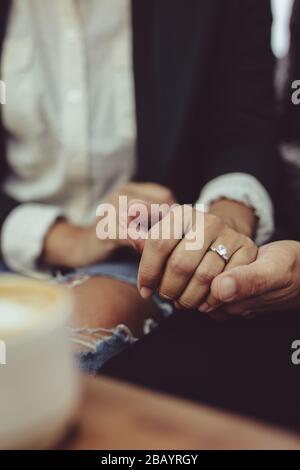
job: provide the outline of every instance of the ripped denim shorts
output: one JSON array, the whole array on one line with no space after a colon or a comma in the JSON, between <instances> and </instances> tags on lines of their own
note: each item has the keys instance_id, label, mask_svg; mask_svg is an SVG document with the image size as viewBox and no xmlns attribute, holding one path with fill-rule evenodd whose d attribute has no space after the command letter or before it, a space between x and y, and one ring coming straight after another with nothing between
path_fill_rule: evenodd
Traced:
<instances>
[{"instance_id":1,"label":"ripped denim shorts","mask_svg":"<svg viewBox=\"0 0 300 470\"><path fill-rule=\"evenodd\" d=\"M75 353L78 366L83 370L91 374L96 374L107 361L121 352L127 347L137 341L127 326L123 325L117 325L114 329L108 330L102 328L94 329L71 329L70 334L70 339L78 348L79 352ZM124 255L116 256L112 259L108 261L66 273L56 272L55 275L54 283L66 284L71 288L83 283L93 276L101 276L122 281L134 286L137 286L137 276L139 263L139 259L133 254L127 253ZM172 314L173 310L171 304L154 295L153 300L159 309L163 316L167 317ZM148 334L156 325L153 319L145 320L144 329L144 334ZM10 272L10 271L0 258L0 272Z\"/></svg>"},{"instance_id":2,"label":"ripped denim shorts","mask_svg":"<svg viewBox=\"0 0 300 470\"><path fill-rule=\"evenodd\" d=\"M123 325L119 325L110 331L102 328L92 329L72 329L70 337L71 341L77 345L80 352L76 353L76 358L81 369L91 374L96 374L107 361L124 350L129 345L137 341L127 326ZM90 278L96 276L101 276L122 281L134 286L137 286L137 277L139 261L136 256L126 256L83 268L67 273L56 272L55 282L60 283L67 283L71 288L83 283ZM161 312L165 317L171 315L173 311L171 304L154 295L153 300ZM156 325L153 319L145 320L144 329L144 334L148 334Z\"/></svg>"}]
</instances>

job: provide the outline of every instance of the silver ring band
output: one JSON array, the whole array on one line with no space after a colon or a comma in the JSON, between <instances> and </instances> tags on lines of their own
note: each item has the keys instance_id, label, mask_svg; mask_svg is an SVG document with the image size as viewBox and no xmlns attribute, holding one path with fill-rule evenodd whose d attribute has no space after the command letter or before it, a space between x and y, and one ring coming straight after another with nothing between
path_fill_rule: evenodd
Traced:
<instances>
[{"instance_id":1,"label":"silver ring band","mask_svg":"<svg viewBox=\"0 0 300 470\"><path fill-rule=\"evenodd\" d=\"M230 258L228 255L227 248L223 245L219 245L215 247L211 246L209 251L211 251L218 254L225 262L226 264L228 263Z\"/></svg>"}]
</instances>

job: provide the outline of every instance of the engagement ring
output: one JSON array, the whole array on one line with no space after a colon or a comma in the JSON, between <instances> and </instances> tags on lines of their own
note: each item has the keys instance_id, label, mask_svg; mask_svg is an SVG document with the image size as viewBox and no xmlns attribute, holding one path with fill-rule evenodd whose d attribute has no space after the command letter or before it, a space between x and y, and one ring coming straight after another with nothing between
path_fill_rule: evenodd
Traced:
<instances>
[{"instance_id":1,"label":"engagement ring","mask_svg":"<svg viewBox=\"0 0 300 470\"><path fill-rule=\"evenodd\" d=\"M211 246L210 251L217 253L225 262L226 263L228 263L229 259L229 258L226 247L223 245L219 245L216 247L212 247Z\"/></svg>"}]
</instances>

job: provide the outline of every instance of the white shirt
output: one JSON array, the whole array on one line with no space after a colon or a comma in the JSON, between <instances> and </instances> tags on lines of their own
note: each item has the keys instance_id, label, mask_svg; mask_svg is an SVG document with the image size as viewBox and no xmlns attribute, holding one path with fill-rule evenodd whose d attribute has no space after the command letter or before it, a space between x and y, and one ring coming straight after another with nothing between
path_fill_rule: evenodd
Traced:
<instances>
[{"instance_id":1,"label":"white shirt","mask_svg":"<svg viewBox=\"0 0 300 470\"><path fill-rule=\"evenodd\" d=\"M278 59L281 59L287 55L289 47L290 39L290 31L289 26L291 14L294 2L294 0L271 0L273 18L272 35L272 45L273 51L275 55Z\"/></svg>"},{"instance_id":2,"label":"white shirt","mask_svg":"<svg viewBox=\"0 0 300 470\"><path fill-rule=\"evenodd\" d=\"M23 203L10 213L3 225L1 241L2 256L8 265L15 271L28 273L35 268L35 263L41 253L46 233L59 215L64 215L69 221L84 226L95 221L96 207L110 192L131 179L135 168L136 123L135 118L130 7L130 0L52 0L48 2L39 0L15 0L4 45L2 61L2 76L7 88L6 104L2 109L4 125L12 136L8 141L7 156L12 173L5 183L5 192ZM260 240L267 237L272 229L272 206L266 191L255 178L243 174L226 175L208 184L199 201L206 204L219 197L230 197L253 206L259 215L263 234ZM251 194L259 192L258 202L252 199ZM245 179L249 188L245 191ZM234 178L234 192L231 186Z\"/></svg>"}]
</instances>

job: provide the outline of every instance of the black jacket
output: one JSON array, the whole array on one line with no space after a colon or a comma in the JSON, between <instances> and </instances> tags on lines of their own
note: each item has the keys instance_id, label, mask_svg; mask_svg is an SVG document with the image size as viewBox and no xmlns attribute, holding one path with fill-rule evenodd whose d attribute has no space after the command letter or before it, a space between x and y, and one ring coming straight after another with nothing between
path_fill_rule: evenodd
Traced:
<instances>
[{"instance_id":1,"label":"black jacket","mask_svg":"<svg viewBox=\"0 0 300 470\"><path fill-rule=\"evenodd\" d=\"M274 142L274 110L273 71L274 61L270 48L271 14L269 0L132 0L134 66L138 138L137 145L138 170L136 180L159 182L168 186L174 191L180 202L191 203L196 199L203 185L209 180L219 175L230 172L245 172L256 176L270 192L274 182L274 160L276 153ZM0 52L5 32L10 4L10 0L0 0ZM19 203L0 193L0 227L7 214ZM8 172L5 155L5 130L0 126L1 174L2 180Z\"/></svg>"},{"instance_id":2,"label":"black jacket","mask_svg":"<svg viewBox=\"0 0 300 470\"><path fill-rule=\"evenodd\" d=\"M290 46L289 53L284 65L287 66L284 74L285 81L282 95L279 102L280 127L281 141L285 144L295 146L300 150L300 104L296 104L292 99L293 93L296 93L296 98L299 98L299 84L296 88L292 88L293 81L300 80L300 0L295 0L294 2L290 25ZM278 204L280 210L281 224L288 230L287 237L300 240L300 169L293 165L285 165L283 168L283 175L281 185L281 189Z\"/></svg>"},{"instance_id":3,"label":"black jacket","mask_svg":"<svg viewBox=\"0 0 300 470\"><path fill-rule=\"evenodd\" d=\"M280 102L280 114L281 124L280 128L281 136L281 141L289 143L300 144L300 105L295 105L292 100L292 94L295 90L292 87L292 83L296 80L300 80L300 0L295 0L293 7L290 24L290 46L288 56L284 64L286 69L284 70L285 80L282 99Z\"/></svg>"}]
</instances>

